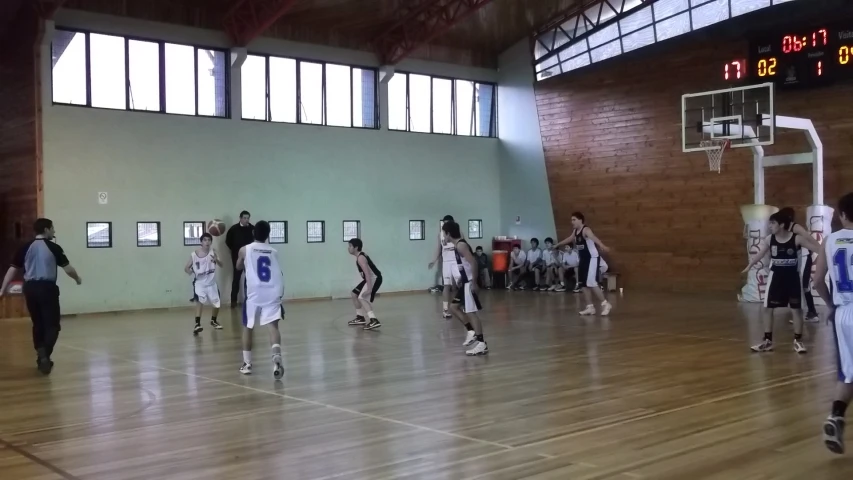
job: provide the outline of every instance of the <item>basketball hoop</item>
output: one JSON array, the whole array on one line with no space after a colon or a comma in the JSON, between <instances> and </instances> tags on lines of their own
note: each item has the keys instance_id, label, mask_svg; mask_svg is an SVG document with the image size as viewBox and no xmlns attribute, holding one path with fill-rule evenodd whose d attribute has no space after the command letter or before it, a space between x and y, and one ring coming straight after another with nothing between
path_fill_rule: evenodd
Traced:
<instances>
[{"instance_id":1,"label":"basketball hoop","mask_svg":"<svg viewBox=\"0 0 853 480\"><path fill-rule=\"evenodd\" d=\"M700 141L700 148L707 148L705 151L707 155L709 163L709 170L714 171L721 172L721 163L724 151L729 147L729 139L724 139L717 138Z\"/></svg>"}]
</instances>

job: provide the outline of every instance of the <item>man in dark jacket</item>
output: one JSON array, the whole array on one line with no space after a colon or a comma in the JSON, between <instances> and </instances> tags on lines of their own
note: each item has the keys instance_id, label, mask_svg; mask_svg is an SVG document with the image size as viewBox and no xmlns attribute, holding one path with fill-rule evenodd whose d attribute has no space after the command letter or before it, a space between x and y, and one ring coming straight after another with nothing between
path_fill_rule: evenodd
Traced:
<instances>
[{"instance_id":1,"label":"man in dark jacket","mask_svg":"<svg viewBox=\"0 0 853 480\"><path fill-rule=\"evenodd\" d=\"M242 271L237 269L236 263L240 249L244 246L248 245L253 242L253 226L250 222L250 213L245 210L241 212L239 223L230 227L226 235L226 244L231 253L232 266L234 266L231 295L231 307L233 308L237 306Z\"/></svg>"}]
</instances>

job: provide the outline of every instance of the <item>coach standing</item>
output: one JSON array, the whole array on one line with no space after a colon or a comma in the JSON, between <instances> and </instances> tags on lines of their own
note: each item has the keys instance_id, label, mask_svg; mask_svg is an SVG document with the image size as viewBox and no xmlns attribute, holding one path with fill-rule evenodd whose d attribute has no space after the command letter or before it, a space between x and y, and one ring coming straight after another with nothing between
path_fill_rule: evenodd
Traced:
<instances>
[{"instance_id":1,"label":"coach standing","mask_svg":"<svg viewBox=\"0 0 853 480\"><path fill-rule=\"evenodd\" d=\"M231 295L231 307L234 308L237 306L242 270L238 270L236 264L239 252L242 247L250 244L254 241L253 232L253 226L250 222L250 213L244 210L240 214L240 218L239 223L230 227L226 235L226 246L230 249L233 269L233 275Z\"/></svg>"},{"instance_id":2,"label":"coach standing","mask_svg":"<svg viewBox=\"0 0 853 480\"><path fill-rule=\"evenodd\" d=\"M75 280L77 284L81 285L81 278L70 264L61 247L50 240L56 236L52 220L40 217L34 224L35 239L22 246L16 253L0 287L0 296L2 296L19 269L24 269L23 292L33 325L33 343L37 353L37 365L40 372L46 375L51 372L53 365L51 357L61 329L60 320L59 288L56 283L57 279L58 267L62 268L68 276Z\"/></svg>"}]
</instances>

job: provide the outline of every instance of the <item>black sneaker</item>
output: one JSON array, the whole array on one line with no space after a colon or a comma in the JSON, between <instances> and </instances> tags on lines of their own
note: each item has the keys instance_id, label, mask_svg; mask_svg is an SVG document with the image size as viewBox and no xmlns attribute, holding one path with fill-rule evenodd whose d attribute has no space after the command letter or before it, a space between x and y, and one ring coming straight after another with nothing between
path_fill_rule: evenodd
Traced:
<instances>
[{"instance_id":1,"label":"black sneaker","mask_svg":"<svg viewBox=\"0 0 853 480\"><path fill-rule=\"evenodd\" d=\"M837 417L830 415L826 420L823 426L823 435L825 444L830 451L837 454L843 454L845 449L843 436L845 427L845 421L843 417Z\"/></svg>"},{"instance_id":2,"label":"black sneaker","mask_svg":"<svg viewBox=\"0 0 853 480\"><path fill-rule=\"evenodd\" d=\"M223 329L222 325L220 324L215 320L211 320L210 324L214 329L219 330Z\"/></svg>"},{"instance_id":3,"label":"black sneaker","mask_svg":"<svg viewBox=\"0 0 853 480\"><path fill-rule=\"evenodd\" d=\"M355 318L349 321L347 325L354 326L361 326L366 324L367 323L365 318L364 317L359 315Z\"/></svg>"},{"instance_id":4,"label":"black sneaker","mask_svg":"<svg viewBox=\"0 0 853 480\"><path fill-rule=\"evenodd\" d=\"M373 318L369 320L369 322L363 327L364 329L365 330L370 330L381 327L381 323L375 318Z\"/></svg>"},{"instance_id":5,"label":"black sneaker","mask_svg":"<svg viewBox=\"0 0 853 480\"><path fill-rule=\"evenodd\" d=\"M582 288L580 284L576 284L573 290L573 293L580 293L582 290Z\"/></svg>"},{"instance_id":6,"label":"black sneaker","mask_svg":"<svg viewBox=\"0 0 853 480\"><path fill-rule=\"evenodd\" d=\"M199 324L196 324L193 331L193 335L196 336L201 332L203 331L203 327Z\"/></svg>"},{"instance_id":7,"label":"black sneaker","mask_svg":"<svg viewBox=\"0 0 853 480\"><path fill-rule=\"evenodd\" d=\"M51 373L53 366L53 362L49 358L45 357L40 357L37 361L37 366L39 371L44 375L48 375Z\"/></svg>"}]
</instances>

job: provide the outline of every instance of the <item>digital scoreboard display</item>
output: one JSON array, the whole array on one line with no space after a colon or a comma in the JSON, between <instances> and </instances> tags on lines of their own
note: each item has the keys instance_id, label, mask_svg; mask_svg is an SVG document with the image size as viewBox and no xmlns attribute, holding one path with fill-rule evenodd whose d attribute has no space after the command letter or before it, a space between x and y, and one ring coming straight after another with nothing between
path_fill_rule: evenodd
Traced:
<instances>
[{"instance_id":1,"label":"digital scoreboard display","mask_svg":"<svg viewBox=\"0 0 853 480\"><path fill-rule=\"evenodd\" d=\"M723 78L730 82L746 81L752 83L772 82L781 87L805 87L822 85L845 79L853 79L853 22L846 22L845 26L831 25L800 29L792 29L754 38L750 41L748 59L734 59L723 66Z\"/></svg>"}]
</instances>

